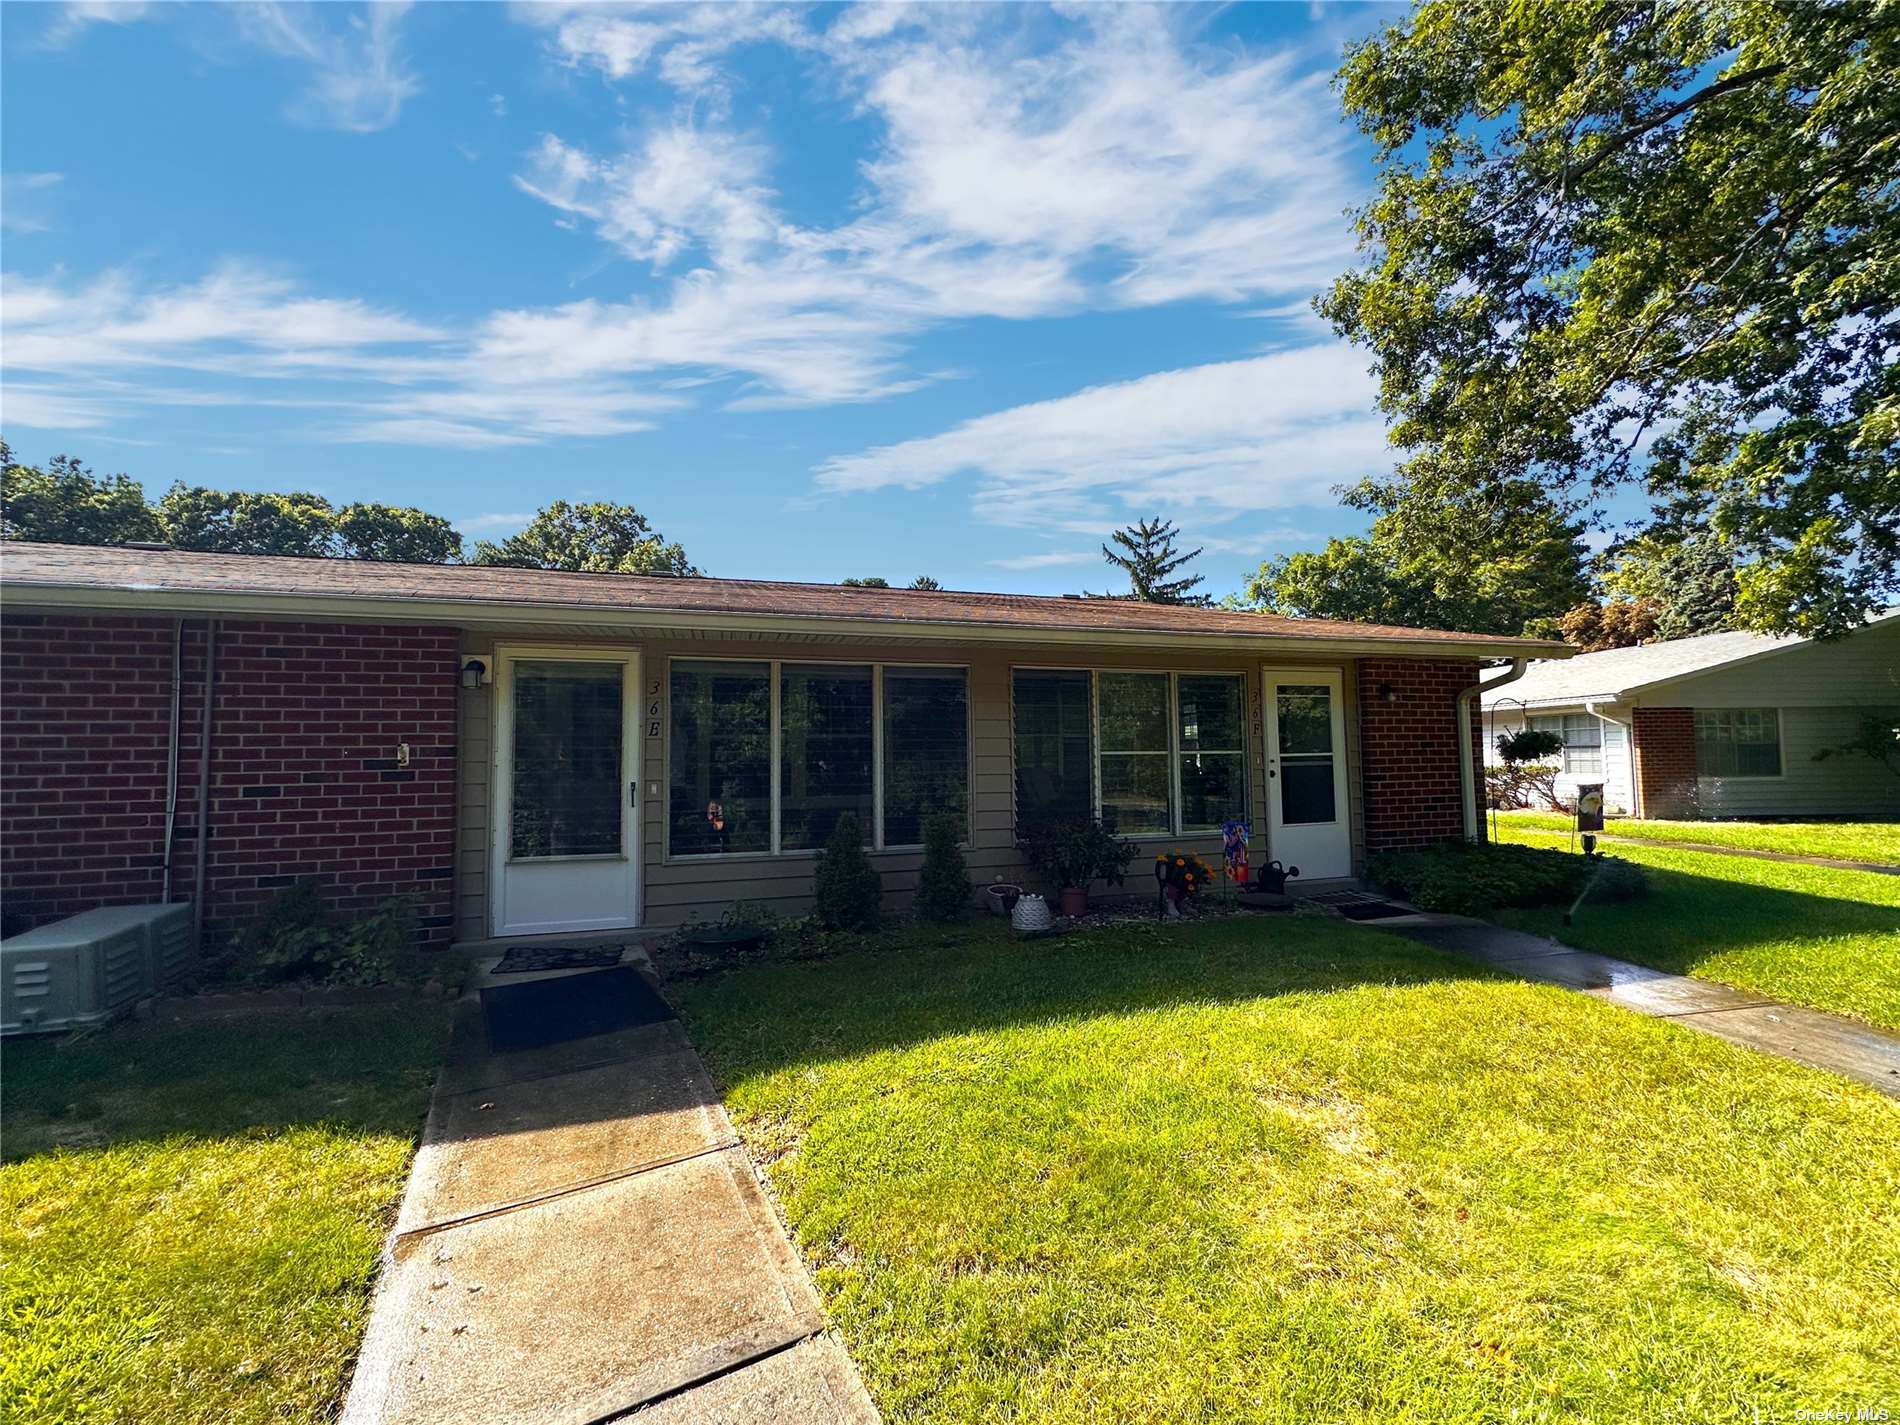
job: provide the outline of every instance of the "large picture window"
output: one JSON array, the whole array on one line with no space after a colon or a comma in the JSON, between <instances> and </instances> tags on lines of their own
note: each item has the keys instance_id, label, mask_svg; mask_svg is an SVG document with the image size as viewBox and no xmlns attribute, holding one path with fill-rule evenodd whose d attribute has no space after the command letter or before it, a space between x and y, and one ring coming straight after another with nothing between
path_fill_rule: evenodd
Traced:
<instances>
[{"instance_id":1,"label":"large picture window","mask_svg":"<svg viewBox=\"0 0 1900 1425\"><path fill-rule=\"evenodd\" d=\"M868 845L885 849L920 845L924 819L942 811L968 820L969 749L967 675L964 669L755 661L676 660L670 670L668 852L674 856L813 851L825 845L845 812L857 814Z\"/></svg>"},{"instance_id":2,"label":"large picture window","mask_svg":"<svg viewBox=\"0 0 1900 1425\"><path fill-rule=\"evenodd\" d=\"M1695 713L1697 774L1704 777L1750 777L1779 776L1782 772L1777 709L1703 709Z\"/></svg>"},{"instance_id":3,"label":"large picture window","mask_svg":"<svg viewBox=\"0 0 1900 1425\"><path fill-rule=\"evenodd\" d=\"M1562 737L1561 767L1564 774L1574 776L1602 775L1604 771L1602 725L1599 719L1588 713L1533 716L1529 725L1535 730L1553 732Z\"/></svg>"},{"instance_id":4,"label":"large picture window","mask_svg":"<svg viewBox=\"0 0 1900 1425\"><path fill-rule=\"evenodd\" d=\"M772 680L770 664L760 663L675 661L670 672L669 777L669 849L675 854L711 854L770 851L772 842L770 717Z\"/></svg>"},{"instance_id":5,"label":"large picture window","mask_svg":"<svg viewBox=\"0 0 1900 1425\"><path fill-rule=\"evenodd\" d=\"M1018 670L1013 677L1013 701L1017 819L1022 825L1091 816L1095 807L1092 754L1092 676L1085 670Z\"/></svg>"},{"instance_id":6,"label":"large picture window","mask_svg":"<svg viewBox=\"0 0 1900 1425\"><path fill-rule=\"evenodd\" d=\"M1109 830L1124 836L1156 836L1218 829L1222 822L1246 816L1245 685L1242 675L1151 672L1018 669L1013 675L1013 699L1017 826L1028 827L1045 821L1098 815Z\"/></svg>"},{"instance_id":7,"label":"large picture window","mask_svg":"<svg viewBox=\"0 0 1900 1425\"><path fill-rule=\"evenodd\" d=\"M887 847L922 844L925 819L934 815L951 815L967 828L969 821L969 770L967 677L962 670L885 667L883 674L883 842Z\"/></svg>"}]
</instances>

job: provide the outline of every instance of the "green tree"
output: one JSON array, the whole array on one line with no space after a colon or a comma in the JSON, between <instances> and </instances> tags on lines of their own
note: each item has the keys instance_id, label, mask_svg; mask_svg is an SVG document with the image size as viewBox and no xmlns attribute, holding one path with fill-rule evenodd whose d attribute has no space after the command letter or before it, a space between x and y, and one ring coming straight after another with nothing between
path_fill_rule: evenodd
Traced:
<instances>
[{"instance_id":1,"label":"green tree","mask_svg":"<svg viewBox=\"0 0 1900 1425\"><path fill-rule=\"evenodd\" d=\"M266 493L215 490L176 482L159 502L157 513L167 542L177 549L235 554L322 557L333 554L336 512L325 498L308 492Z\"/></svg>"},{"instance_id":2,"label":"green tree","mask_svg":"<svg viewBox=\"0 0 1900 1425\"><path fill-rule=\"evenodd\" d=\"M890 588L888 579L877 576L848 577L840 581L841 586L848 587L875 588Z\"/></svg>"},{"instance_id":3,"label":"green tree","mask_svg":"<svg viewBox=\"0 0 1900 1425\"><path fill-rule=\"evenodd\" d=\"M537 513L525 529L501 542L478 541L470 563L592 572L683 576L697 574L679 543L668 543L633 506L601 502L574 504L557 500Z\"/></svg>"},{"instance_id":4,"label":"green tree","mask_svg":"<svg viewBox=\"0 0 1900 1425\"><path fill-rule=\"evenodd\" d=\"M1205 606L1212 602L1208 595L1191 592L1204 581L1201 575L1178 578L1170 577L1202 553L1201 547L1185 553L1177 553L1173 545L1178 533L1172 522L1158 518L1139 521L1114 532L1110 538L1126 553L1117 553L1106 544L1101 547L1106 561L1127 573L1133 590L1127 597L1142 601L1174 605Z\"/></svg>"},{"instance_id":5,"label":"green tree","mask_svg":"<svg viewBox=\"0 0 1900 1425\"><path fill-rule=\"evenodd\" d=\"M1584 599L1589 591L1581 527L1529 482L1511 482L1432 509L1417 497L1397 499L1375 520L1368 538L1331 539L1322 551L1298 553L1263 563L1246 584L1239 605L1292 615L1496 634L1548 633L1558 617Z\"/></svg>"},{"instance_id":6,"label":"green tree","mask_svg":"<svg viewBox=\"0 0 1900 1425\"><path fill-rule=\"evenodd\" d=\"M840 815L826 844L818 856L813 880L814 912L827 930L868 930L878 922L881 899L881 877L864 852L862 824L854 813L846 812Z\"/></svg>"},{"instance_id":7,"label":"green tree","mask_svg":"<svg viewBox=\"0 0 1900 1425\"><path fill-rule=\"evenodd\" d=\"M942 587L939 581L930 575L919 575L907 586L911 589L931 591L940 590Z\"/></svg>"},{"instance_id":8,"label":"green tree","mask_svg":"<svg viewBox=\"0 0 1900 1425\"><path fill-rule=\"evenodd\" d=\"M1900 588L1900 283L1900 6L1869 0L1810 5L1711 0L1701 4L1526 5L1510 0L1426 0L1407 19L1353 48L1339 76L1346 108L1375 145L1381 174L1375 198L1357 215L1365 265L1341 278L1318 305L1340 333L1371 350L1394 442L1407 453L1387 502L1438 508L1505 479L1538 479L1580 506L1644 481L1653 497L1697 511L1737 556L1737 619L1752 629L1828 634L1853 626Z\"/></svg>"},{"instance_id":9,"label":"green tree","mask_svg":"<svg viewBox=\"0 0 1900 1425\"><path fill-rule=\"evenodd\" d=\"M1613 551L1614 562L1602 581L1610 593L1632 601L1651 604L1656 611L1656 638L1675 639L1737 628L1737 605L1741 581L1730 551L1713 536L1705 532L1679 536L1658 532L1641 535Z\"/></svg>"},{"instance_id":10,"label":"green tree","mask_svg":"<svg viewBox=\"0 0 1900 1425\"><path fill-rule=\"evenodd\" d=\"M960 843L965 832L964 818L940 813L925 820L923 861L919 873L914 902L918 919L926 921L947 921L959 918L968 909L972 888Z\"/></svg>"},{"instance_id":11,"label":"green tree","mask_svg":"<svg viewBox=\"0 0 1900 1425\"><path fill-rule=\"evenodd\" d=\"M162 536L158 520L146 502L142 486L125 474L99 477L74 457L56 455L44 470L16 462L10 447L0 440L0 535L12 539L94 545L157 540Z\"/></svg>"},{"instance_id":12,"label":"green tree","mask_svg":"<svg viewBox=\"0 0 1900 1425\"><path fill-rule=\"evenodd\" d=\"M400 562L441 564L459 561L462 550L462 538L446 519L417 509L372 503L352 503L336 513L333 532L342 557Z\"/></svg>"}]
</instances>

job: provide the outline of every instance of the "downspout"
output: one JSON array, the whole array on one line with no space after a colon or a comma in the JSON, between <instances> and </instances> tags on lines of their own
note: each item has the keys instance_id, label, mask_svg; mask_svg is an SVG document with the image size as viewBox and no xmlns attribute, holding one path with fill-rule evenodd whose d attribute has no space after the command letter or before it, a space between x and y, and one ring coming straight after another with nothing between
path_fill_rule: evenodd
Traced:
<instances>
[{"instance_id":1,"label":"downspout","mask_svg":"<svg viewBox=\"0 0 1900 1425\"><path fill-rule=\"evenodd\" d=\"M207 877L210 777L217 621L206 620L198 774L196 849L194 872L193 921L194 944L202 945Z\"/></svg>"},{"instance_id":2,"label":"downspout","mask_svg":"<svg viewBox=\"0 0 1900 1425\"><path fill-rule=\"evenodd\" d=\"M172 652L166 798L163 851L162 902L169 904L173 901L174 841L179 785L182 673L182 655L184 620L179 618L174 621Z\"/></svg>"},{"instance_id":3,"label":"downspout","mask_svg":"<svg viewBox=\"0 0 1900 1425\"><path fill-rule=\"evenodd\" d=\"M1472 746L1471 708L1474 699L1483 694L1516 681L1526 673L1528 661L1525 657L1513 658L1511 668L1493 679L1475 684L1462 690L1456 699L1459 757L1464 835L1467 841L1475 842L1479 839L1480 825L1476 789L1476 777Z\"/></svg>"},{"instance_id":4,"label":"downspout","mask_svg":"<svg viewBox=\"0 0 1900 1425\"><path fill-rule=\"evenodd\" d=\"M1635 764L1635 742L1633 722L1625 723L1597 710L1597 699L1584 699L1583 706L1586 712L1600 721L1623 729L1625 736L1624 752L1630 776L1630 801L1635 804L1640 796ZM1604 761L1606 781L1608 776L1609 762L1606 754ZM1633 805L1628 809L1640 816L1640 808Z\"/></svg>"}]
</instances>

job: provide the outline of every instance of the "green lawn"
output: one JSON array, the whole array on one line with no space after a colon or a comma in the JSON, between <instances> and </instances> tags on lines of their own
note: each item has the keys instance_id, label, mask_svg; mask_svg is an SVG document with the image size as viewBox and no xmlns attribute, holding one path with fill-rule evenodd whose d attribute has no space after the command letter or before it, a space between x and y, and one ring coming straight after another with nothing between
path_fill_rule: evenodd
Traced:
<instances>
[{"instance_id":1,"label":"green lawn","mask_svg":"<svg viewBox=\"0 0 1900 1425\"><path fill-rule=\"evenodd\" d=\"M1787 853L1900 865L1900 822L1778 823L1614 819L1606 825L1607 836ZM1569 832L1573 820L1565 814L1533 811L1498 812L1500 828Z\"/></svg>"},{"instance_id":2,"label":"green lawn","mask_svg":"<svg viewBox=\"0 0 1900 1425\"><path fill-rule=\"evenodd\" d=\"M403 1183L444 1036L444 1011L386 1007L193 1026L130 1024L76 1037L6 1043L0 1187L0 1419L45 1425L68 1421L139 1425L329 1420L335 1412L362 1332L367 1294L382 1240Z\"/></svg>"},{"instance_id":3,"label":"green lawn","mask_svg":"<svg viewBox=\"0 0 1900 1425\"><path fill-rule=\"evenodd\" d=\"M1105 930L1023 945L990 925L827 962L755 966L672 987L750 1145L768 1169L835 1321L890 1422L1773 1420L1832 1404L1900 1402L1900 1105L1841 1080L1554 988L1522 984L1341 921L1288 916Z\"/></svg>"},{"instance_id":4,"label":"green lawn","mask_svg":"<svg viewBox=\"0 0 1900 1425\"><path fill-rule=\"evenodd\" d=\"M1509 909L1493 916L1502 923L1655 967L1724 982L1774 998L1849 1015L1900 1033L1900 877L1626 843L1611 848L1616 855L1652 868L1650 896L1633 902L1584 906L1571 927L1562 926L1560 908ZM1533 845L1566 845L1564 837L1512 828L1500 839Z\"/></svg>"}]
</instances>

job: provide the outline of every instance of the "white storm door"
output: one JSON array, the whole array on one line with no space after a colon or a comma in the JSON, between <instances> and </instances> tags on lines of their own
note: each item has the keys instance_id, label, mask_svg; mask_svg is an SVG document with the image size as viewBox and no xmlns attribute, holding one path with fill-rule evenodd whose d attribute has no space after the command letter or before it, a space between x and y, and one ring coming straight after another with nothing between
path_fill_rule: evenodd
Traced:
<instances>
[{"instance_id":1,"label":"white storm door","mask_svg":"<svg viewBox=\"0 0 1900 1425\"><path fill-rule=\"evenodd\" d=\"M636 925L638 909L638 702L637 655L627 650L502 648L497 657L492 918L495 935L526 935L619 929Z\"/></svg>"},{"instance_id":2,"label":"white storm door","mask_svg":"<svg viewBox=\"0 0 1900 1425\"><path fill-rule=\"evenodd\" d=\"M1336 669L1264 669L1270 856L1290 868L1297 866L1303 880L1350 876L1352 865L1345 750L1342 673Z\"/></svg>"}]
</instances>

